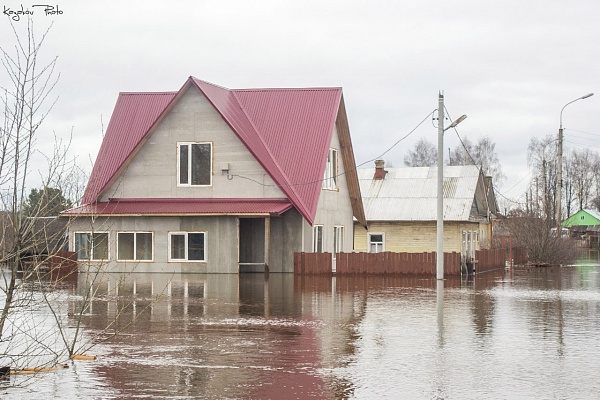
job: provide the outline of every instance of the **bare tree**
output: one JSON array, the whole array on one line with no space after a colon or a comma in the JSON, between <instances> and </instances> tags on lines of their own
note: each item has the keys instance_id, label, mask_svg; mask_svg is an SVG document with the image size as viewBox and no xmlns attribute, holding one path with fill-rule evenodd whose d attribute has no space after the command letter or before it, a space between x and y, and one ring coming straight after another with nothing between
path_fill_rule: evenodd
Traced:
<instances>
[{"instance_id":1,"label":"bare tree","mask_svg":"<svg viewBox=\"0 0 600 400\"><path fill-rule=\"evenodd\" d=\"M476 165L480 167L482 172L485 176L491 176L496 185L500 185L504 178L501 165L495 149L495 143L488 137L480 138L475 145L469 139L465 137L461 141L450 154L450 165Z\"/></svg>"},{"instance_id":2,"label":"bare tree","mask_svg":"<svg viewBox=\"0 0 600 400\"><path fill-rule=\"evenodd\" d=\"M58 79L54 72L56 57L47 64L40 67L38 60L40 49L46 37L48 30L38 39L34 32L32 20L27 20L26 36L22 39L13 25L13 30L16 42L13 52L1 47L2 64L10 86L2 87L3 124L0 133L0 200L7 217L4 219L1 263L9 266L7 273L3 273L4 283L4 304L0 313L0 339L3 338L4 329L11 310L14 306L15 294L17 287L17 271L23 268L23 257L31 244L24 239L32 237L33 221L22 214L20 208L26 199L25 194L31 174L31 164L39 129L56 100L49 97Z\"/></svg>"},{"instance_id":3,"label":"bare tree","mask_svg":"<svg viewBox=\"0 0 600 400\"><path fill-rule=\"evenodd\" d=\"M0 365L10 365L14 370L24 366L39 368L56 364L60 350L53 346L45 339L56 333L55 323L49 318L43 297L49 282L43 269L47 267L52 255L65 247L65 221L60 221L55 218L47 218L53 199L57 192L45 191L47 199L29 207L25 213L24 206L28 204L27 192L34 185L44 188L54 187L63 180L71 164L67 159L68 143L64 143L41 128L57 99L52 93L60 75L55 73L56 57L44 63L41 50L50 29L46 29L39 37L36 33L31 19L17 28L13 24L14 44L11 48L0 47L0 58L4 77L0 78L0 103L2 107L2 119L0 127L0 207L1 213L0 224ZM43 153L49 148L49 154Z\"/></svg>"},{"instance_id":4,"label":"bare tree","mask_svg":"<svg viewBox=\"0 0 600 400\"><path fill-rule=\"evenodd\" d=\"M421 138L415 145L414 150L409 150L408 154L404 158L404 165L411 167L422 167L435 165L437 161L437 150L435 146L430 142L423 138Z\"/></svg>"},{"instance_id":5,"label":"bare tree","mask_svg":"<svg viewBox=\"0 0 600 400\"><path fill-rule=\"evenodd\" d=\"M566 153L563 159L563 196L564 206L566 211L564 215L567 217L573 214L573 207L575 200L574 179L572 178L576 175L577 171L573 162L572 158L569 153L565 152Z\"/></svg>"},{"instance_id":6,"label":"bare tree","mask_svg":"<svg viewBox=\"0 0 600 400\"><path fill-rule=\"evenodd\" d=\"M595 165L593 169L594 179L594 197L592 200L592 205L596 210L600 210L600 157L598 157L596 161Z\"/></svg>"},{"instance_id":7,"label":"bare tree","mask_svg":"<svg viewBox=\"0 0 600 400\"><path fill-rule=\"evenodd\" d=\"M553 222L549 219L541 218L537 215L520 211L513 211L509 217L508 222L508 228L515 242L515 246L524 246L527 250L530 263L538 265L562 265L574 262L578 254L575 240L557 235Z\"/></svg>"},{"instance_id":8,"label":"bare tree","mask_svg":"<svg viewBox=\"0 0 600 400\"><path fill-rule=\"evenodd\" d=\"M576 197L578 209L577 211L588 207L593 190L594 182L594 170L598 163L598 154L592 152L588 149L582 150L575 150L570 153L569 157L573 172L569 177Z\"/></svg>"},{"instance_id":9,"label":"bare tree","mask_svg":"<svg viewBox=\"0 0 600 400\"><path fill-rule=\"evenodd\" d=\"M497 154L495 148L495 144L490 137L482 137L477 143L474 149L474 158L481 169L485 176L490 176L493 178L495 185L500 185L505 177L502 172L502 168Z\"/></svg>"},{"instance_id":10,"label":"bare tree","mask_svg":"<svg viewBox=\"0 0 600 400\"><path fill-rule=\"evenodd\" d=\"M528 148L528 164L532 171L532 180L530 184L535 188L535 196L533 200L534 205L533 210L541 210L541 214L545 219L554 218L555 212L556 184L556 154L555 139L550 135L541 140L536 138L531 139Z\"/></svg>"},{"instance_id":11,"label":"bare tree","mask_svg":"<svg viewBox=\"0 0 600 400\"><path fill-rule=\"evenodd\" d=\"M450 156L450 165L476 165L476 162L473 156L474 151L472 142L466 137L461 139L461 142L451 151Z\"/></svg>"}]
</instances>

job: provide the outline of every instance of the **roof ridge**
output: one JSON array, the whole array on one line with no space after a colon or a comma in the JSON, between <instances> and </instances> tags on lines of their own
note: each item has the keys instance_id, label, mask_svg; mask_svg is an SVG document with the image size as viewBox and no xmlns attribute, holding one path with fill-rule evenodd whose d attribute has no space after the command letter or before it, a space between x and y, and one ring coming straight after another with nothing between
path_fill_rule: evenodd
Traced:
<instances>
[{"instance_id":1,"label":"roof ridge","mask_svg":"<svg viewBox=\"0 0 600 400\"><path fill-rule=\"evenodd\" d=\"M165 203L173 202L188 203L195 203L199 202L208 203L228 203L243 202L250 203L273 202L289 203L291 199L285 198L208 198L201 198L203 197L195 198L162 198L151 197L147 198L110 198L108 202L100 202L97 204L110 203L137 203L141 202L158 203L164 202Z\"/></svg>"},{"instance_id":2,"label":"roof ridge","mask_svg":"<svg viewBox=\"0 0 600 400\"><path fill-rule=\"evenodd\" d=\"M149 91L139 92L127 91L123 91L118 93L120 94L118 95L170 95L178 93L178 91Z\"/></svg>"},{"instance_id":3,"label":"roof ridge","mask_svg":"<svg viewBox=\"0 0 600 400\"><path fill-rule=\"evenodd\" d=\"M196 82L200 82L225 90L230 91L232 90L224 86L218 85L208 81L197 78L191 75L188 79L189 82L190 78L192 81Z\"/></svg>"},{"instance_id":4,"label":"roof ridge","mask_svg":"<svg viewBox=\"0 0 600 400\"><path fill-rule=\"evenodd\" d=\"M291 87L285 87L283 88L254 88L232 89L228 89L234 92L248 92L257 91L255 92L264 91L340 91L343 89L340 87L312 87L308 88L304 87L295 88Z\"/></svg>"}]
</instances>

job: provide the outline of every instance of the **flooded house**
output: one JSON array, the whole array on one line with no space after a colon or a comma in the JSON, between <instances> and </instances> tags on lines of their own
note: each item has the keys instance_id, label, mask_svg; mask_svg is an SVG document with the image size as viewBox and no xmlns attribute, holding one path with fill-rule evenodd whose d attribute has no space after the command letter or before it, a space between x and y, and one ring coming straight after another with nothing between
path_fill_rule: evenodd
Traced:
<instances>
[{"instance_id":1,"label":"flooded house","mask_svg":"<svg viewBox=\"0 0 600 400\"><path fill-rule=\"evenodd\" d=\"M69 247L78 254L80 268L103 267L111 271L196 273L293 272L293 252L352 251L354 219L366 226L346 112L341 88L259 89L229 89L190 77L177 92L133 92L120 93L90 177L81 205L61 214L69 219Z\"/></svg>"},{"instance_id":2,"label":"flooded house","mask_svg":"<svg viewBox=\"0 0 600 400\"><path fill-rule=\"evenodd\" d=\"M600 212L592 209L582 209L561 222L562 229L568 229L570 236L576 238L580 247L593 248L600 248Z\"/></svg>"},{"instance_id":3,"label":"flooded house","mask_svg":"<svg viewBox=\"0 0 600 400\"><path fill-rule=\"evenodd\" d=\"M355 229L354 246L357 251L366 252L381 252L385 251L413 253L436 252L437 218L437 167L386 168L383 160L377 160L374 168L359 169L358 174L368 228L366 230L357 223ZM492 216L497 210L491 178L486 178L476 165L445 166L443 186L444 200L444 252L459 252L465 257L474 255L475 250L482 248L489 248L492 237Z\"/></svg>"}]
</instances>

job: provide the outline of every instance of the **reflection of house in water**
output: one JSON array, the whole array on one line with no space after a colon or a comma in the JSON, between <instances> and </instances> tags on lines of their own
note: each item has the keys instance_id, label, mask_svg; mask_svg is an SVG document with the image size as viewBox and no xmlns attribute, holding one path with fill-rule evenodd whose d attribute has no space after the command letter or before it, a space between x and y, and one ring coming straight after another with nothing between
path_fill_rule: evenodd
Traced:
<instances>
[{"instance_id":1,"label":"reflection of house in water","mask_svg":"<svg viewBox=\"0 0 600 400\"><path fill-rule=\"evenodd\" d=\"M149 388L171 386L175 392L193 397L225 397L238 398L241 394L234 388L244 388L242 393L251 398L293 398L306 393L331 398L334 391L346 390L347 384L324 379L318 370L343 357L350 348L343 344L352 342L352 333L348 328L356 317L356 311L361 309L353 295L348 293L335 293L335 285L327 278L328 292L298 291L294 274L244 274L239 276L226 274L198 275L119 275L103 274L94 288L97 294L84 321L89 331L102 332L118 315L117 330L120 334L107 343L111 346L110 365L98 364L98 372L109 380L109 385L125 394L135 389L132 385L144 385ZM78 293L84 295L85 274L80 274Z\"/></svg>"},{"instance_id":2,"label":"reflection of house in water","mask_svg":"<svg viewBox=\"0 0 600 400\"><path fill-rule=\"evenodd\" d=\"M578 240L581 247L596 248L600 248L600 214L598 211L589 209L579 211L568 218L561 223L561 226L569 229L570 235Z\"/></svg>"},{"instance_id":3,"label":"reflection of house in water","mask_svg":"<svg viewBox=\"0 0 600 400\"><path fill-rule=\"evenodd\" d=\"M96 287L99 296L85 320L86 333L102 332L116 315L120 315L117 325L119 334L107 342L100 362L93 364L96 375L104 379L107 386L116 390L120 398L135 397L142 387L145 396L166 397L164 389L188 398L341 398L360 397L360 383L346 378L387 366L421 357L421 349L410 348L414 331L426 326L426 332L435 334L436 294L437 280L418 277L343 277L295 276L291 274L193 275L132 274L128 276L112 275ZM439 335L444 345L444 332L460 331L464 341L474 342L492 332L497 300L491 291L473 296L462 290L464 282L458 278L449 278L443 282L453 300L445 308ZM479 291L494 287L499 274L490 273L469 281ZM159 294L161 299L153 303L149 300ZM85 283L80 273L80 285Z\"/></svg>"}]
</instances>

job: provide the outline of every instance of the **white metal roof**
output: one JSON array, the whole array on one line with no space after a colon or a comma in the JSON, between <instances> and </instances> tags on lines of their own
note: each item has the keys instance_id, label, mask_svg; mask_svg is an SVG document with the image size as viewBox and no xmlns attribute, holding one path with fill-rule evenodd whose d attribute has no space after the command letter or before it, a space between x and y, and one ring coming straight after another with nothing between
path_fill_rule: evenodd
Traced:
<instances>
[{"instance_id":1,"label":"white metal roof","mask_svg":"<svg viewBox=\"0 0 600 400\"><path fill-rule=\"evenodd\" d=\"M586 212L595 218L599 220L600 220L600 212L597 211L593 209L584 209L585 213Z\"/></svg>"},{"instance_id":2,"label":"white metal roof","mask_svg":"<svg viewBox=\"0 0 600 400\"><path fill-rule=\"evenodd\" d=\"M357 170L367 221L435 221L437 217L437 167L409 167L405 168L384 168L388 172L383 180L373 180L374 168ZM444 220L453 221L468 221L473 203L479 178L479 169L472 165L465 166L444 166Z\"/></svg>"}]
</instances>

